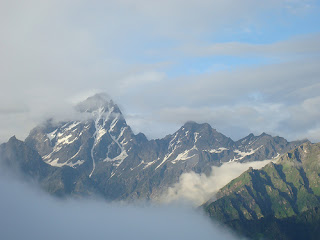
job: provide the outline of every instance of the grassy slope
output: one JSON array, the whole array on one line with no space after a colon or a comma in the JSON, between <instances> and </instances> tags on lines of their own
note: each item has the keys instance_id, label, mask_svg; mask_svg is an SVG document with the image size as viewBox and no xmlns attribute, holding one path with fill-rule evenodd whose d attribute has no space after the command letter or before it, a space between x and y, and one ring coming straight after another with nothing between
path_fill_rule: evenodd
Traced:
<instances>
[{"instance_id":1,"label":"grassy slope","mask_svg":"<svg viewBox=\"0 0 320 240\"><path fill-rule=\"evenodd\" d=\"M306 143L282 156L276 164L270 163L260 170L256 170L250 169L237 178L232 181L219 191L217 201L205 206L206 210L210 216L223 222L248 236L260 238L261 234L276 239L299 239L297 234L289 235L299 229L305 229L305 234L312 232L318 232L317 227L320 223L318 215L318 208L320 204L320 144L314 144Z\"/></svg>"}]
</instances>

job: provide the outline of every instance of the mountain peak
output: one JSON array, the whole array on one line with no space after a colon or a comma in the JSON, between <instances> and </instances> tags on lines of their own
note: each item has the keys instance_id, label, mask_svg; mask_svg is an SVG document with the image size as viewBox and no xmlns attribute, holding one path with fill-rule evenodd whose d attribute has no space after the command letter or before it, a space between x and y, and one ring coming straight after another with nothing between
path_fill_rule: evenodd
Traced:
<instances>
[{"instance_id":1,"label":"mountain peak","mask_svg":"<svg viewBox=\"0 0 320 240\"><path fill-rule=\"evenodd\" d=\"M241 139L240 140L240 141L249 140L250 140L256 137L253 133L250 133L249 135Z\"/></svg>"},{"instance_id":2,"label":"mountain peak","mask_svg":"<svg viewBox=\"0 0 320 240\"><path fill-rule=\"evenodd\" d=\"M118 107L113 101L108 94L104 93L98 93L90 97L76 105L76 109L80 111L81 112L92 112L97 110L100 108L104 108L105 110L113 108L115 108L116 112L120 112L119 108Z\"/></svg>"},{"instance_id":3,"label":"mountain peak","mask_svg":"<svg viewBox=\"0 0 320 240\"><path fill-rule=\"evenodd\" d=\"M264 137L265 136L272 137L272 136L264 132L262 134L257 137Z\"/></svg>"},{"instance_id":4,"label":"mountain peak","mask_svg":"<svg viewBox=\"0 0 320 240\"><path fill-rule=\"evenodd\" d=\"M189 130L191 129L195 130L203 128L205 128L209 130L210 129L211 129L213 128L209 125L211 124L206 123L202 123L202 124L192 121L189 121L185 123L182 128Z\"/></svg>"},{"instance_id":5,"label":"mountain peak","mask_svg":"<svg viewBox=\"0 0 320 240\"><path fill-rule=\"evenodd\" d=\"M15 135L11 137L8 142L13 142L18 141L18 140Z\"/></svg>"}]
</instances>

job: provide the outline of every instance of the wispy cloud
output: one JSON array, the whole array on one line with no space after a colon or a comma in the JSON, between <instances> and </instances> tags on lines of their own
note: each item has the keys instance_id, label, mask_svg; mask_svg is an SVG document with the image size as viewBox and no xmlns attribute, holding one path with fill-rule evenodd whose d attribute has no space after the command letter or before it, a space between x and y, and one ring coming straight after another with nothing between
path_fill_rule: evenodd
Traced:
<instances>
[{"instance_id":1,"label":"wispy cloud","mask_svg":"<svg viewBox=\"0 0 320 240\"><path fill-rule=\"evenodd\" d=\"M226 56L249 57L276 58L282 59L286 59L294 57L303 57L318 56L320 52L320 48L319 44L320 39L320 35L316 34L314 35L301 36L290 39L283 41L271 43L261 43L257 44L242 42L232 42L214 43L209 45L203 44L196 46L188 45L180 48L182 52L196 56Z\"/></svg>"},{"instance_id":2,"label":"wispy cloud","mask_svg":"<svg viewBox=\"0 0 320 240\"><path fill-rule=\"evenodd\" d=\"M250 167L257 169L261 168L267 164L271 162L271 160L265 160L265 161L242 163L235 162L225 163L219 167L212 167L212 170L209 176L202 174L198 174L194 172L185 173L180 176L179 182L174 184L174 186L170 187L159 199L160 202L171 202L188 201L196 206L199 206L205 203L211 199L213 201L215 198L215 194L224 186L233 179L234 179L240 175Z\"/></svg>"}]
</instances>

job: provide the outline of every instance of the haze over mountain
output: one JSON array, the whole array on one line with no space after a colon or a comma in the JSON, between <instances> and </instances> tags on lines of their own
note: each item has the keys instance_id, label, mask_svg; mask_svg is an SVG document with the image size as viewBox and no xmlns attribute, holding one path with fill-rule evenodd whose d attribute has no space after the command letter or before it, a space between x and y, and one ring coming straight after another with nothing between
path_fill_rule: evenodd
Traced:
<instances>
[{"instance_id":1,"label":"haze over mountain","mask_svg":"<svg viewBox=\"0 0 320 240\"><path fill-rule=\"evenodd\" d=\"M26 173L38 178L45 189L51 193L58 195L83 195L100 194L107 199L112 200L158 199L171 186L178 182L181 174L191 172L210 175L212 166L220 166L224 163L231 162L242 162L259 161L275 158L306 141L289 142L280 137L273 137L265 133L258 136L251 134L242 139L235 141L218 132L207 123L201 124L189 121L173 134L169 135L162 139L148 140L143 133L134 134L126 122L118 106L105 94L97 94L80 103L75 107L78 112L77 119L66 122L57 122L51 119L34 128L24 142L18 140L14 137L0 147L0 153L9 165L16 165Z\"/></svg>"},{"instance_id":2,"label":"haze over mountain","mask_svg":"<svg viewBox=\"0 0 320 240\"><path fill-rule=\"evenodd\" d=\"M142 205L128 205L116 203L111 204L101 199L73 199L63 200L51 197L34 186L36 185L17 180L16 177L4 172L0 168L0 190L1 194L0 215L0 238L16 240L25 239L46 239L50 240L63 239L75 239L79 240L96 239L117 239L121 240L134 239L148 240L153 239L159 240L175 238L189 240L200 237L202 239L220 239L237 240L239 238L217 224L213 224L202 213L186 207L174 205L156 206L150 204Z\"/></svg>"}]
</instances>

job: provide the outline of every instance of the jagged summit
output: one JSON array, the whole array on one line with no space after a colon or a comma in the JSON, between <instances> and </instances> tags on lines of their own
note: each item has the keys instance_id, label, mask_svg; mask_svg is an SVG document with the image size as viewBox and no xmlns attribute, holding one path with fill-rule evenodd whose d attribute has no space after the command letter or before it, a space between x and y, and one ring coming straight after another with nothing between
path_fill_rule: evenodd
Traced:
<instances>
[{"instance_id":1,"label":"jagged summit","mask_svg":"<svg viewBox=\"0 0 320 240\"><path fill-rule=\"evenodd\" d=\"M123 161L127 156L127 151L132 144L134 135L124 119L123 115L118 107L106 93L99 93L79 103L75 108L80 112L85 115L82 120L76 119L66 122L59 122L53 126L49 120L40 127L35 128L26 139L26 143L37 150L45 162L50 165L58 167L67 166L75 168L85 165L92 165L91 176L97 162L112 162L116 164Z\"/></svg>"},{"instance_id":2,"label":"jagged summit","mask_svg":"<svg viewBox=\"0 0 320 240\"><path fill-rule=\"evenodd\" d=\"M17 140L16 136L14 134L9 140L8 142L14 141Z\"/></svg>"},{"instance_id":3,"label":"jagged summit","mask_svg":"<svg viewBox=\"0 0 320 240\"><path fill-rule=\"evenodd\" d=\"M90 97L76 105L76 109L81 112L88 112L90 113L96 111L100 109L104 109L102 110L107 111L113 110L112 111L117 113L121 113L120 109L119 108L113 101L108 94L104 93L98 93Z\"/></svg>"},{"instance_id":4,"label":"jagged summit","mask_svg":"<svg viewBox=\"0 0 320 240\"><path fill-rule=\"evenodd\" d=\"M209 125L211 124L205 123L198 123L194 121L187 121L181 128L181 129L192 130L206 129L207 130L213 130L213 128Z\"/></svg>"},{"instance_id":5,"label":"jagged summit","mask_svg":"<svg viewBox=\"0 0 320 240\"><path fill-rule=\"evenodd\" d=\"M253 133L251 133L245 138L251 138L255 136Z\"/></svg>"},{"instance_id":6,"label":"jagged summit","mask_svg":"<svg viewBox=\"0 0 320 240\"><path fill-rule=\"evenodd\" d=\"M263 137L266 136L270 137L272 136L264 132L263 133L259 135L259 137Z\"/></svg>"}]
</instances>

